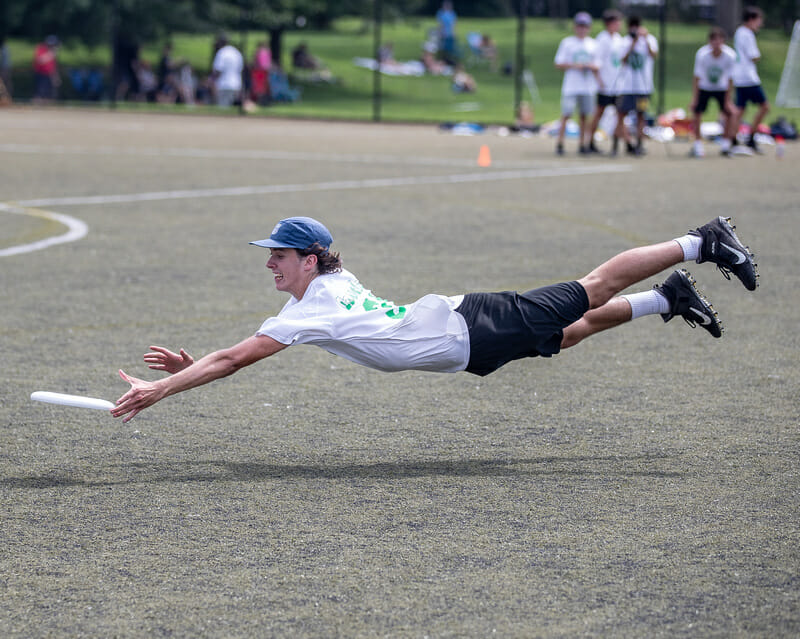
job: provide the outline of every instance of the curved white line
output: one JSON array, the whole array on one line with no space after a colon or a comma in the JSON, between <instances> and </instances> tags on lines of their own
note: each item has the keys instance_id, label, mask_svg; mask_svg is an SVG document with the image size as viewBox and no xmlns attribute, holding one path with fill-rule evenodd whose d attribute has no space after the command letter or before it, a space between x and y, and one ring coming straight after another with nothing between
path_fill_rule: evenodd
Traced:
<instances>
[{"instance_id":1,"label":"curved white line","mask_svg":"<svg viewBox=\"0 0 800 639\"><path fill-rule=\"evenodd\" d=\"M67 227L68 231L62 235L51 237L24 245L13 246L0 250L0 257L4 257L36 251L58 244L80 240L88 234L88 225L81 220L70 216L53 212L15 207L0 203L0 211L17 214L29 215L59 222Z\"/></svg>"}]
</instances>

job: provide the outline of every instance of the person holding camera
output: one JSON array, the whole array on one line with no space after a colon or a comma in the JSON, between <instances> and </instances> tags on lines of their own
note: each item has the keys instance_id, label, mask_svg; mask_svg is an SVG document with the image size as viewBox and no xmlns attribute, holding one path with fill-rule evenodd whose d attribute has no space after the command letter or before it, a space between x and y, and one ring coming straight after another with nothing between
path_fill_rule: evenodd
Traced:
<instances>
[{"instance_id":1,"label":"person holding camera","mask_svg":"<svg viewBox=\"0 0 800 639\"><path fill-rule=\"evenodd\" d=\"M653 74L654 70L654 61L658 54L658 41L641 23L641 18L632 15L628 20L628 34L623 38L622 49L625 53L622 59L622 66L620 74L620 117L624 118L628 114L635 111L637 118L637 139L635 147L628 131L622 126L621 131L626 142L628 153L635 155L644 155L643 145L645 116L650 104L650 98L654 90Z\"/></svg>"}]
</instances>

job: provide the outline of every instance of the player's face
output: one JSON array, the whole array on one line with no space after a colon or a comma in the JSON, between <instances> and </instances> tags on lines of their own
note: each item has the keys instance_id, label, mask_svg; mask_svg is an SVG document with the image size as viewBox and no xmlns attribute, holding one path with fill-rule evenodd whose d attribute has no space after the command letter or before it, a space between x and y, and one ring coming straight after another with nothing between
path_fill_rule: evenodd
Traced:
<instances>
[{"instance_id":1,"label":"player's face","mask_svg":"<svg viewBox=\"0 0 800 639\"><path fill-rule=\"evenodd\" d=\"M280 291L288 292L300 299L314 274L313 268L309 267L309 256L301 256L295 249L273 248L269 259L265 266L273 272L276 288Z\"/></svg>"},{"instance_id":2,"label":"player's face","mask_svg":"<svg viewBox=\"0 0 800 639\"><path fill-rule=\"evenodd\" d=\"M721 51L725 40L719 37L714 37L709 40L709 43L714 54L718 56Z\"/></svg>"}]
</instances>

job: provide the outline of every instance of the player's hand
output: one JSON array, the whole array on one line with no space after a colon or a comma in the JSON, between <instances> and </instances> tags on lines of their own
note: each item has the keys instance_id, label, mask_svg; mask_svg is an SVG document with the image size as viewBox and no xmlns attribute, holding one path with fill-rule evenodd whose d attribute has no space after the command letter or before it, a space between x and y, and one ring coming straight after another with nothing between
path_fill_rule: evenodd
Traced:
<instances>
[{"instance_id":1,"label":"player's hand","mask_svg":"<svg viewBox=\"0 0 800 639\"><path fill-rule=\"evenodd\" d=\"M180 349L180 353L175 353L163 347L157 346L150 346L150 352L145 353L143 357L144 361L148 364L150 369L159 370L174 374L186 368L195 362L192 357L184 349Z\"/></svg>"},{"instance_id":2,"label":"player's hand","mask_svg":"<svg viewBox=\"0 0 800 639\"><path fill-rule=\"evenodd\" d=\"M154 404L164 397L164 393L156 383L148 382L128 375L121 370L119 372L120 377L131 385L130 390L117 400L116 406L110 410L112 416L116 418L124 416L123 422L127 422L144 409Z\"/></svg>"}]
</instances>

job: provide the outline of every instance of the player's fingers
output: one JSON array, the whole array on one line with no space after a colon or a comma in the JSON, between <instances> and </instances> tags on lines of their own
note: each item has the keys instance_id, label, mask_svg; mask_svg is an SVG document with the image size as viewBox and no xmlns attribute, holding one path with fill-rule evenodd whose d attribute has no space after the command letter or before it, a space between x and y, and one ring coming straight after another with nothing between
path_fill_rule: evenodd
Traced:
<instances>
[{"instance_id":1,"label":"player's fingers","mask_svg":"<svg viewBox=\"0 0 800 639\"><path fill-rule=\"evenodd\" d=\"M154 345L150 345L150 350L154 351L168 357L171 356L177 356L175 353L164 347Z\"/></svg>"}]
</instances>

